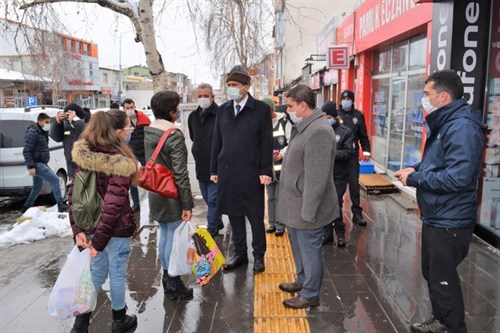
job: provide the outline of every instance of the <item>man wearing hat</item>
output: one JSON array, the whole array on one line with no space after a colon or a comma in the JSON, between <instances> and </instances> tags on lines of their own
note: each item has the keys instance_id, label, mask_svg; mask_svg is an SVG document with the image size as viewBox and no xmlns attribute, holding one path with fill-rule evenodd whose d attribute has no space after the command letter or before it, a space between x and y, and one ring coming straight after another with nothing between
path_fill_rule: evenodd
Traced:
<instances>
[{"instance_id":1,"label":"man wearing hat","mask_svg":"<svg viewBox=\"0 0 500 333\"><path fill-rule=\"evenodd\" d=\"M356 152L354 149L354 143L352 131L347 127L343 125L336 108L336 104L328 100L321 108L325 115L329 124L334 128L336 142L335 165L333 175L339 206L339 217L329 224L324 227L323 234L323 245L333 243L333 232L334 228L337 236L337 247L345 247L345 225L343 219L343 197L345 193L350 175L353 171L350 165L352 159L356 157Z\"/></svg>"},{"instance_id":2,"label":"man wearing hat","mask_svg":"<svg viewBox=\"0 0 500 333\"><path fill-rule=\"evenodd\" d=\"M272 182L273 168L273 134L270 107L265 103L255 99L248 93L251 80L247 70L239 65L232 68L226 80L229 101L221 105L217 114L214 132L211 162L211 181L218 184L217 191L217 213L228 215L232 229L232 239L236 253L228 262L224 270L229 271L248 263L245 217L249 220L252 232L252 242L254 261L253 273L259 273L265 271L264 257L266 249L266 243L264 221L264 188Z\"/></svg>"},{"instance_id":3,"label":"man wearing hat","mask_svg":"<svg viewBox=\"0 0 500 333\"><path fill-rule=\"evenodd\" d=\"M85 112L81 106L75 103L70 103L65 107L63 111L58 112L52 123L49 134L54 141L63 143L65 157L66 159L68 175L69 179L72 179L76 166L73 162L71 154L75 140L76 142L86 126L86 122L90 117L90 113ZM76 119L77 116L80 119Z\"/></svg>"},{"instance_id":4,"label":"man wearing hat","mask_svg":"<svg viewBox=\"0 0 500 333\"><path fill-rule=\"evenodd\" d=\"M353 91L348 90L344 90L341 95L341 106L338 111L338 113L344 124L346 126L352 131L354 137L355 151L359 153L359 143L363 151L363 155L366 160L371 156L370 144L365 122L364 117L362 112L354 108L355 95ZM360 206L359 170L359 163L358 156L355 156L351 161L350 167L352 171L349 178L349 192L352 205L351 208L353 215L353 222L361 226L366 226L366 222L362 216L362 209Z\"/></svg>"}]
</instances>

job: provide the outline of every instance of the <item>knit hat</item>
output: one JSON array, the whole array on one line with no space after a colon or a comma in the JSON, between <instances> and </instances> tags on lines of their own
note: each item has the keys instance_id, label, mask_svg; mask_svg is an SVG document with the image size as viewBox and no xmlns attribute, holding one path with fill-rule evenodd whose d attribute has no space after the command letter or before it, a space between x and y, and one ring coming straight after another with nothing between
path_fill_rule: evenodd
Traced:
<instances>
[{"instance_id":1,"label":"knit hat","mask_svg":"<svg viewBox=\"0 0 500 333\"><path fill-rule=\"evenodd\" d=\"M64 112L67 112L71 110L75 112L77 117L81 119L83 119L85 118L87 114L85 112L82 108L82 107L75 103L71 103L65 106L67 107L64 108Z\"/></svg>"},{"instance_id":2,"label":"knit hat","mask_svg":"<svg viewBox=\"0 0 500 333\"><path fill-rule=\"evenodd\" d=\"M260 100L263 102L265 102L273 111L275 108L275 103L273 99L269 97L266 97Z\"/></svg>"},{"instance_id":3,"label":"knit hat","mask_svg":"<svg viewBox=\"0 0 500 333\"><path fill-rule=\"evenodd\" d=\"M251 79L248 73L247 69L240 65L235 65L231 70L226 80L226 83L230 81L236 81L241 83L245 85L250 85Z\"/></svg>"},{"instance_id":4,"label":"knit hat","mask_svg":"<svg viewBox=\"0 0 500 333\"><path fill-rule=\"evenodd\" d=\"M327 115L329 115L335 118L338 116L336 105L336 103L329 101L327 101L327 102L323 104L321 108L323 112Z\"/></svg>"},{"instance_id":5,"label":"knit hat","mask_svg":"<svg viewBox=\"0 0 500 333\"><path fill-rule=\"evenodd\" d=\"M340 98L342 99L346 97L351 99L353 103L355 100L355 96L353 91L348 90L344 90L342 93Z\"/></svg>"}]
</instances>

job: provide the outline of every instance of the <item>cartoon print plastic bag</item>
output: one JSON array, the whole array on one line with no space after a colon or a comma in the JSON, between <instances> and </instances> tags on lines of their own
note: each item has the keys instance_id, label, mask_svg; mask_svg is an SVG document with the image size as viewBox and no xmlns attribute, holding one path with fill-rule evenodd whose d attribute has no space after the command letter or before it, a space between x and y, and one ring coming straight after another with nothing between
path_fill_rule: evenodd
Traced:
<instances>
[{"instance_id":1,"label":"cartoon print plastic bag","mask_svg":"<svg viewBox=\"0 0 500 333\"><path fill-rule=\"evenodd\" d=\"M174 276L189 274L191 273L193 263L196 250L192 235L195 231L194 225L190 222L183 222L175 229L173 237L173 242L168 269L169 275Z\"/></svg>"},{"instance_id":2,"label":"cartoon print plastic bag","mask_svg":"<svg viewBox=\"0 0 500 333\"><path fill-rule=\"evenodd\" d=\"M208 282L226 262L225 258L210 234L207 229L198 228L193 236L193 238L196 248L195 262L192 267L193 272L196 278L196 282L201 285L207 284Z\"/></svg>"},{"instance_id":3,"label":"cartoon print plastic bag","mask_svg":"<svg viewBox=\"0 0 500 333\"><path fill-rule=\"evenodd\" d=\"M59 275L49 298L48 305L48 310L50 315L62 320L68 319L81 314L95 310L97 300L97 294L91 276L90 265L91 257L87 249L80 252L76 245L69 255Z\"/></svg>"}]
</instances>

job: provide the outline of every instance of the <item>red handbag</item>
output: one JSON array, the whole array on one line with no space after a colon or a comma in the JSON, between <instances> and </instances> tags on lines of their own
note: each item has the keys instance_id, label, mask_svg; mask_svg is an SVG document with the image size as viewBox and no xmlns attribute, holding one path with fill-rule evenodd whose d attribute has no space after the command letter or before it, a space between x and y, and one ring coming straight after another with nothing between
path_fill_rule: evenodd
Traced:
<instances>
[{"instance_id":1,"label":"red handbag","mask_svg":"<svg viewBox=\"0 0 500 333\"><path fill-rule=\"evenodd\" d=\"M153 192L169 198L179 198L179 192L171 170L156 162L156 160L170 133L178 128L168 128L161 137L151 157L147 162L145 166L141 167L139 186L151 192Z\"/></svg>"}]
</instances>

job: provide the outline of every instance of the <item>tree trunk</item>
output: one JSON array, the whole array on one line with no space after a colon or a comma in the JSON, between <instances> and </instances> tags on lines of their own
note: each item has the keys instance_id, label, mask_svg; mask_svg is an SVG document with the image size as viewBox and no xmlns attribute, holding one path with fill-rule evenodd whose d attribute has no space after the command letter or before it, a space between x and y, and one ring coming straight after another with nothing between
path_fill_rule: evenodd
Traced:
<instances>
[{"instance_id":1,"label":"tree trunk","mask_svg":"<svg viewBox=\"0 0 500 333\"><path fill-rule=\"evenodd\" d=\"M167 73L164 66L161 55L157 50L153 13L153 1L149 0L139 1L139 8L138 12L139 16L139 23L141 26L140 30L142 43L144 47L146 58L146 62L153 79L153 88L155 93L159 91L166 90L168 89Z\"/></svg>"}]
</instances>

